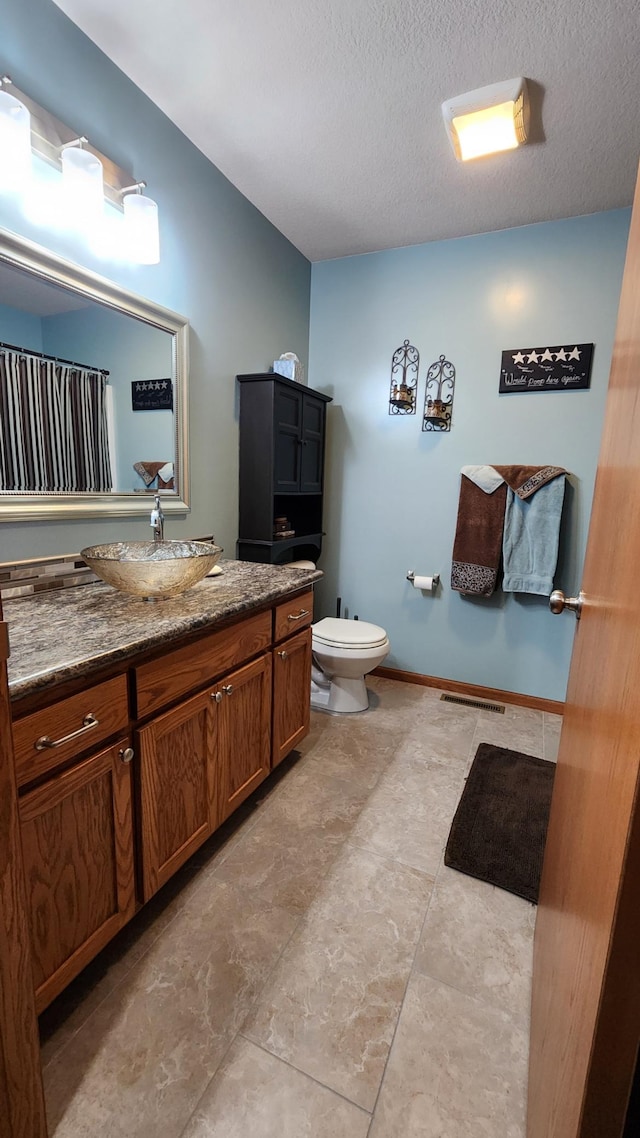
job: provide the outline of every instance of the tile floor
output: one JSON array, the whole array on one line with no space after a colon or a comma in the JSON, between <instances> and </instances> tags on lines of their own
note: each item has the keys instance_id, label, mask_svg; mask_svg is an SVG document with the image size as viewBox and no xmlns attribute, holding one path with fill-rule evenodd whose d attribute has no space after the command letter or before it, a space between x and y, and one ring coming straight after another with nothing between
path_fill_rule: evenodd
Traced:
<instances>
[{"instance_id":1,"label":"tile floor","mask_svg":"<svg viewBox=\"0 0 640 1138\"><path fill-rule=\"evenodd\" d=\"M508 705L504 716L442 703L434 690L373 677L371 710L358 717L313 716L312 732L301 748L160 893L42 1017L44 1073L51 1133L56 1138L458 1138L523 1138L534 906L443 866L443 849L468 769L479 742L493 742L555 760L561 719Z\"/></svg>"}]
</instances>

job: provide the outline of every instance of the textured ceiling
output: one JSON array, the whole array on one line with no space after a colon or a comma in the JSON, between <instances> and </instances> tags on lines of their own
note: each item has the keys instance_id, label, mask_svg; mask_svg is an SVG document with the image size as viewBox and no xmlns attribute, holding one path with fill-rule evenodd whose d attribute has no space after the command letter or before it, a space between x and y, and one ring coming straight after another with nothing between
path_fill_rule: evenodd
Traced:
<instances>
[{"instance_id":1,"label":"textured ceiling","mask_svg":"<svg viewBox=\"0 0 640 1138\"><path fill-rule=\"evenodd\" d=\"M208 157L305 255L315 260L476 233L630 205L640 149L640 4L635 0L539 0L530 4L507 0L135 0L55 0L60 6ZM460 165L451 152L439 109L443 99L520 74L533 81L535 143L511 153Z\"/></svg>"}]
</instances>

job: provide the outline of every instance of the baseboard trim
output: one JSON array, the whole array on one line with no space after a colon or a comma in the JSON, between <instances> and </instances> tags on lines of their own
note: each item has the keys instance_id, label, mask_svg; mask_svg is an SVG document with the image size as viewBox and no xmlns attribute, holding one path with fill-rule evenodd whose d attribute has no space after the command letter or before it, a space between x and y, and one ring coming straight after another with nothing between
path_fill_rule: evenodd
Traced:
<instances>
[{"instance_id":1,"label":"baseboard trim","mask_svg":"<svg viewBox=\"0 0 640 1138\"><path fill-rule=\"evenodd\" d=\"M397 669L382 667L375 668L371 674L394 680L443 689L451 692L489 701L513 704L558 715L563 715L565 706L564 701L558 701L497 689Z\"/></svg>"}]
</instances>

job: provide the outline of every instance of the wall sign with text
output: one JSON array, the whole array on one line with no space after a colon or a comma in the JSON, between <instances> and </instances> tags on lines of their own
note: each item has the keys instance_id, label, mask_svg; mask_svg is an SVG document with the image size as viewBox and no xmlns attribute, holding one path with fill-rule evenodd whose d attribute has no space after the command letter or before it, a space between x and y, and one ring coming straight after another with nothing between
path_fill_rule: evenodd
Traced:
<instances>
[{"instance_id":1,"label":"wall sign with text","mask_svg":"<svg viewBox=\"0 0 640 1138\"><path fill-rule=\"evenodd\" d=\"M132 411L151 410L173 410L172 381L169 377L156 380L150 380L132 381L131 385L132 391Z\"/></svg>"},{"instance_id":2,"label":"wall sign with text","mask_svg":"<svg viewBox=\"0 0 640 1138\"><path fill-rule=\"evenodd\" d=\"M551 346L503 351L501 365L499 393L518 393L523 392L580 390L589 388L594 344L569 345Z\"/></svg>"}]
</instances>

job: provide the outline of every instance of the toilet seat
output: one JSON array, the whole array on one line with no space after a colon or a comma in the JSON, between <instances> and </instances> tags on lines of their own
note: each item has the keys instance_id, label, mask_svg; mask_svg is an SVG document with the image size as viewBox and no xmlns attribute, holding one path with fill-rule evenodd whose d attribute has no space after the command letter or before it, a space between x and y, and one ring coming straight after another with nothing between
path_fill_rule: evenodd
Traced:
<instances>
[{"instance_id":1,"label":"toilet seat","mask_svg":"<svg viewBox=\"0 0 640 1138\"><path fill-rule=\"evenodd\" d=\"M387 635L384 629L374 624L363 621L329 617L321 620L312 627L312 638L329 647L351 649L371 649L383 645L387 640Z\"/></svg>"}]
</instances>

